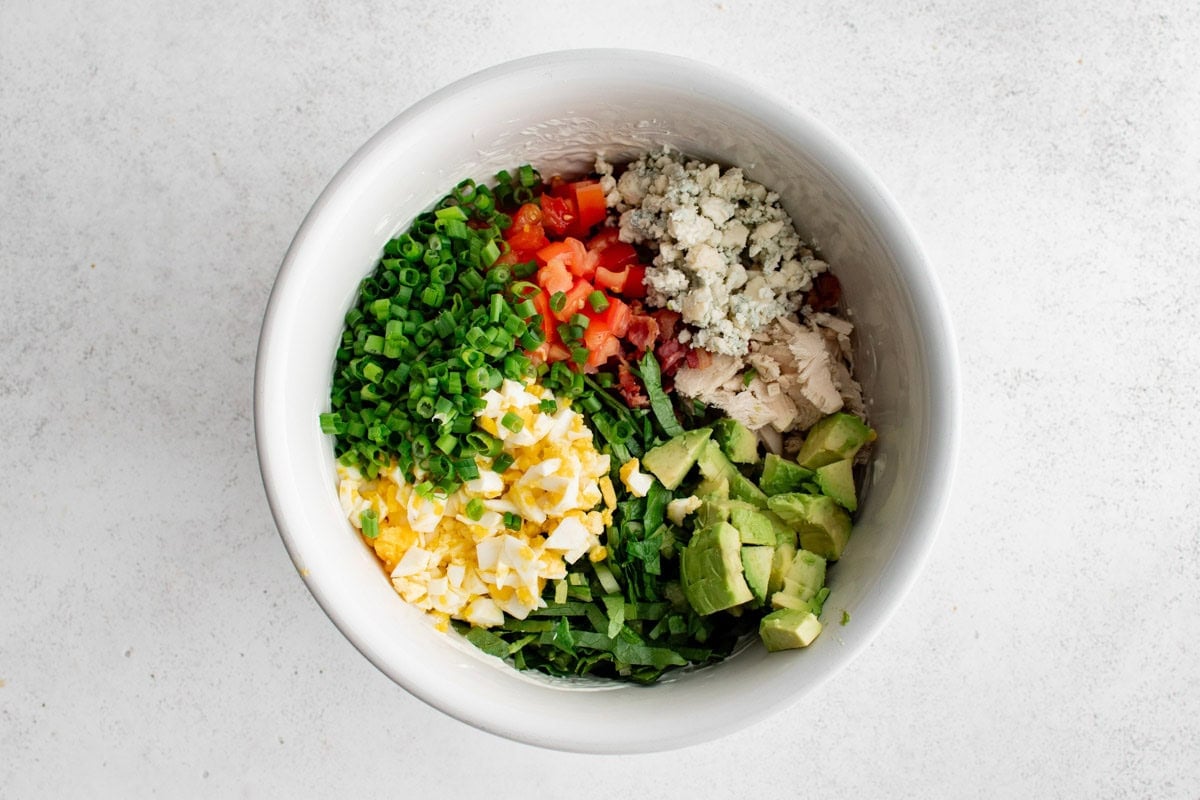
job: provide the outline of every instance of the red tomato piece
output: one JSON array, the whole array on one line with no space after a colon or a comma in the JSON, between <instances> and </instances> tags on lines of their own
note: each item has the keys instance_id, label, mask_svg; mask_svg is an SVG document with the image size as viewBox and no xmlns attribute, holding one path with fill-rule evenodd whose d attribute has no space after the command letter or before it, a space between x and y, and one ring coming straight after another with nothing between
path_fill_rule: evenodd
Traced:
<instances>
[{"instance_id":1,"label":"red tomato piece","mask_svg":"<svg viewBox=\"0 0 1200 800\"><path fill-rule=\"evenodd\" d=\"M574 284L574 279L568 270L563 259L558 258L540 267L537 273L537 282L547 293L552 294L559 292L569 292Z\"/></svg>"},{"instance_id":2,"label":"red tomato piece","mask_svg":"<svg viewBox=\"0 0 1200 800\"><path fill-rule=\"evenodd\" d=\"M562 197L551 195L542 195L541 206L543 214L543 224L547 232L554 236L559 237L563 236L576 225L579 216L576 207L576 201L570 197Z\"/></svg>"},{"instance_id":3,"label":"red tomato piece","mask_svg":"<svg viewBox=\"0 0 1200 800\"><path fill-rule=\"evenodd\" d=\"M647 292L644 282L646 269L642 264L627 264L627 275L621 293L630 298L642 298L646 296Z\"/></svg>"},{"instance_id":4,"label":"red tomato piece","mask_svg":"<svg viewBox=\"0 0 1200 800\"><path fill-rule=\"evenodd\" d=\"M569 257L572 253L572 247L565 241L553 242L539 249L536 254L537 260L542 264L546 264L559 257Z\"/></svg>"},{"instance_id":5,"label":"red tomato piece","mask_svg":"<svg viewBox=\"0 0 1200 800\"><path fill-rule=\"evenodd\" d=\"M549 295L547 291L543 290L532 296L532 301L538 314L541 316L541 324L542 330L545 336L546 343L553 344L559 341L556 327L556 323L550 311L549 302Z\"/></svg>"},{"instance_id":6,"label":"red tomato piece","mask_svg":"<svg viewBox=\"0 0 1200 800\"><path fill-rule=\"evenodd\" d=\"M608 329L617 337L623 337L627 333L632 315L630 307L619 299L614 297L608 297L609 306L602 314L602 318Z\"/></svg>"},{"instance_id":7,"label":"red tomato piece","mask_svg":"<svg viewBox=\"0 0 1200 800\"><path fill-rule=\"evenodd\" d=\"M567 322L572 315L583 310L591 293L595 290L593 285L580 277L566 294L566 301L561 311L554 315L561 322Z\"/></svg>"},{"instance_id":8,"label":"red tomato piece","mask_svg":"<svg viewBox=\"0 0 1200 800\"><path fill-rule=\"evenodd\" d=\"M586 230L603 221L607 214L604 191L598 182L589 180L574 182L571 187L577 210L579 227Z\"/></svg>"},{"instance_id":9,"label":"red tomato piece","mask_svg":"<svg viewBox=\"0 0 1200 800\"><path fill-rule=\"evenodd\" d=\"M521 206L513 217L512 223L504 235L512 250L516 251L520 254L545 246L548 242L542 224L542 211L535 204L527 203Z\"/></svg>"}]
</instances>

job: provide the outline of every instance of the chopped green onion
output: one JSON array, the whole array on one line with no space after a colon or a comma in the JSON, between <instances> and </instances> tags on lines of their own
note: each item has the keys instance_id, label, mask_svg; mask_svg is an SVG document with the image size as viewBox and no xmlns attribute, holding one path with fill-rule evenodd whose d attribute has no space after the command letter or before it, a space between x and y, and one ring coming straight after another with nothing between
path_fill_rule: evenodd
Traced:
<instances>
[{"instance_id":1,"label":"chopped green onion","mask_svg":"<svg viewBox=\"0 0 1200 800\"><path fill-rule=\"evenodd\" d=\"M482 517L485 508L483 502L477 497L468 501L466 508L466 515L471 519L478 522Z\"/></svg>"},{"instance_id":2,"label":"chopped green onion","mask_svg":"<svg viewBox=\"0 0 1200 800\"><path fill-rule=\"evenodd\" d=\"M373 509L368 509L360 513L360 522L362 533L367 539L374 539L378 537L379 533L379 519L377 511Z\"/></svg>"},{"instance_id":3,"label":"chopped green onion","mask_svg":"<svg viewBox=\"0 0 1200 800\"><path fill-rule=\"evenodd\" d=\"M602 312L609 308L609 302L601 290L595 290L589 294L588 299L590 305L593 310L598 313Z\"/></svg>"},{"instance_id":4,"label":"chopped green onion","mask_svg":"<svg viewBox=\"0 0 1200 800\"><path fill-rule=\"evenodd\" d=\"M492 463L492 470L498 473L502 473L508 469L513 463L513 456L505 452L503 452L496 456Z\"/></svg>"},{"instance_id":5,"label":"chopped green onion","mask_svg":"<svg viewBox=\"0 0 1200 800\"><path fill-rule=\"evenodd\" d=\"M505 413L500 420L502 426L515 433L523 430L524 422L516 413L510 411Z\"/></svg>"},{"instance_id":6,"label":"chopped green onion","mask_svg":"<svg viewBox=\"0 0 1200 800\"><path fill-rule=\"evenodd\" d=\"M565 308L566 300L566 294L560 291L553 293L550 297L549 304L550 310L554 313L559 313Z\"/></svg>"}]
</instances>

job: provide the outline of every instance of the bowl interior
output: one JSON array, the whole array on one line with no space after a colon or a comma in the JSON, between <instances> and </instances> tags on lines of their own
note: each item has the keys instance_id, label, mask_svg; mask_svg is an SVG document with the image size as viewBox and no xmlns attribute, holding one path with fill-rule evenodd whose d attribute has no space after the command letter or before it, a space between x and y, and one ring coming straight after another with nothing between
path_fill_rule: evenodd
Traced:
<instances>
[{"instance_id":1,"label":"bowl interior","mask_svg":"<svg viewBox=\"0 0 1200 800\"><path fill-rule=\"evenodd\" d=\"M284 261L264 322L256 390L256 424L264 482L288 551L319 602L342 631L373 663L416 696L464 721L498 734L548 747L595 752L645 751L675 747L723 734L785 708L848 662L884 623L915 576L930 546L948 487L957 406L950 339L945 316L919 247L877 181L825 129L754 90L697 64L648 54L603 51L548 55L506 65L453 84L404 113L363 147L333 181L306 219ZM369 549L353 534L337 503L331 442L317 429L317 414L327 409L333 359L345 312L387 241L464 177L487 181L498 170L530 162L547 174L586 172L598 154L619 162L661 144L732 166L779 192L802 234L816 242L841 280L857 331L857 369L879 437L869 478L870 485L844 558L830 570L825 633L805 651L771 654L754 644L718 666L677 674L653 687L557 681L512 670L453 636L440 633L395 594ZM847 626L837 624L844 608L852 617Z\"/></svg>"}]
</instances>

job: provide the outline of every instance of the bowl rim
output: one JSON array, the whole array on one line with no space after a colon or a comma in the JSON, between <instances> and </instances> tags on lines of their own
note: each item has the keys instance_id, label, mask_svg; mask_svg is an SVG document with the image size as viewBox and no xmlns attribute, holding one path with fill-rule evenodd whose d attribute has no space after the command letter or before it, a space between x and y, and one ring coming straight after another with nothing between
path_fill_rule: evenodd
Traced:
<instances>
[{"instance_id":1,"label":"bowl rim","mask_svg":"<svg viewBox=\"0 0 1200 800\"><path fill-rule=\"evenodd\" d=\"M933 549L952 494L960 437L961 393L957 348L945 298L932 265L914 229L897 202L866 162L838 135L813 116L755 84L698 60L653 51L617 48L588 48L545 52L494 64L447 84L407 107L370 137L340 167L306 213L283 258L269 294L257 345L253 389L253 426L260 473L272 517L294 566L323 612L366 659L405 690L428 705L477 728L513 740L557 750L616 753L648 752L692 745L727 734L777 714L848 666L884 629L922 573ZM692 82L720 88L724 97L736 93L771 116L770 126L794 136L797 130L821 146L820 163L846 187L892 250L895 265L919 312L917 322L925 336L931 398L930 416L939 422L939 435L929 438L926 463L930 468L922 483L922 501L916 505L908 529L904 575L893 583L882 612L856 625L856 637L829 671L787 699L787 703L750 710L733 726L718 730L694 724L669 736L656 735L653 741L591 741L586 735L567 741L540 734L532 724L522 729L479 715L473 708L394 668L377 655L317 580L303 568L302 547L280 498L280 471L288 468L273 455L272 441L278 438L268 404L270 381L268 370L276 344L281 289L293 275L295 259L318 222L373 156L405 127L448 98L471 91L479 85L519 73L582 62L602 67L619 61L627 66L632 61L661 78L686 73Z\"/></svg>"}]
</instances>

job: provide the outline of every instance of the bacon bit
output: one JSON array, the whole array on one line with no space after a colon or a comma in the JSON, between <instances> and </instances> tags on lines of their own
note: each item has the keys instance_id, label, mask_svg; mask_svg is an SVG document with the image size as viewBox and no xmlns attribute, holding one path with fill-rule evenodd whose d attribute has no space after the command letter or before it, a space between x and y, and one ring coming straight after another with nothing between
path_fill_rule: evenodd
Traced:
<instances>
[{"instance_id":1,"label":"bacon bit","mask_svg":"<svg viewBox=\"0 0 1200 800\"><path fill-rule=\"evenodd\" d=\"M618 381L617 387L627 405L631 408L649 407L649 399L643 392L642 387L633 374L626 361L622 358L619 364L617 373Z\"/></svg>"},{"instance_id":2,"label":"bacon bit","mask_svg":"<svg viewBox=\"0 0 1200 800\"><path fill-rule=\"evenodd\" d=\"M686 363L689 368L698 369L706 368L712 364L712 356L709 351L701 349L690 349L686 356Z\"/></svg>"},{"instance_id":3,"label":"bacon bit","mask_svg":"<svg viewBox=\"0 0 1200 800\"><path fill-rule=\"evenodd\" d=\"M805 303L815 311L829 311L835 309L840 302L842 293L839 280L832 274L828 272L823 272L813 278L813 286L806 296Z\"/></svg>"},{"instance_id":4,"label":"bacon bit","mask_svg":"<svg viewBox=\"0 0 1200 800\"><path fill-rule=\"evenodd\" d=\"M627 340L636 348L639 358L647 349L652 349L659 335L659 322L651 315L635 314L631 315L629 327L626 333Z\"/></svg>"},{"instance_id":5,"label":"bacon bit","mask_svg":"<svg viewBox=\"0 0 1200 800\"><path fill-rule=\"evenodd\" d=\"M663 340L676 339L676 329L681 319L681 313L667 309L660 309L650 313L658 323Z\"/></svg>"},{"instance_id":6,"label":"bacon bit","mask_svg":"<svg viewBox=\"0 0 1200 800\"><path fill-rule=\"evenodd\" d=\"M668 338L658 345L655 351L660 367L661 372L664 376L673 375L680 365L687 358L690 348L686 345L673 338Z\"/></svg>"}]
</instances>

